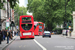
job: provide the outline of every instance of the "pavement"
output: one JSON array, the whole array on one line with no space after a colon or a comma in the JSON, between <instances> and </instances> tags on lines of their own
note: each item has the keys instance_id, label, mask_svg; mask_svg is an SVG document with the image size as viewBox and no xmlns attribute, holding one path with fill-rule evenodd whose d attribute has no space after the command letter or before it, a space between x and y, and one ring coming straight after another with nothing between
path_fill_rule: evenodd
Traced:
<instances>
[{"instance_id":1,"label":"pavement","mask_svg":"<svg viewBox=\"0 0 75 50\"><path fill-rule=\"evenodd\" d=\"M6 40L2 41L0 45L0 50L2 50L15 40L17 37L18 36L14 36L12 40L9 40L9 44L7 44L7 37Z\"/></svg>"},{"instance_id":2,"label":"pavement","mask_svg":"<svg viewBox=\"0 0 75 50\"><path fill-rule=\"evenodd\" d=\"M66 36L60 35L63 37L68 38L75 39L75 36Z\"/></svg>"},{"instance_id":3,"label":"pavement","mask_svg":"<svg viewBox=\"0 0 75 50\"><path fill-rule=\"evenodd\" d=\"M66 36L66 38L70 38L75 39L75 36Z\"/></svg>"}]
</instances>

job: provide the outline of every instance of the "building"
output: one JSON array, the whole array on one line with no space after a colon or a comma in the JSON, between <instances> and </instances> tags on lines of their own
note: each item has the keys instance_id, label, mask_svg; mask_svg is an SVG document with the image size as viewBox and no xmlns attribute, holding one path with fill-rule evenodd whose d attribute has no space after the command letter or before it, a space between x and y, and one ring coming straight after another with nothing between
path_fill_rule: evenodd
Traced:
<instances>
[{"instance_id":1,"label":"building","mask_svg":"<svg viewBox=\"0 0 75 50\"><path fill-rule=\"evenodd\" d=\"M2 3L4 4L3 8L5 9L0 9L0 30L5 29L5 28L10 26L10 19L12 18L10 18L12 15L12 9L10 8L10 4L11 3L7 2L8 1L6 0L6 3ZM0 0L2 1L4 0Z\"/></svg>"}]
</instances>

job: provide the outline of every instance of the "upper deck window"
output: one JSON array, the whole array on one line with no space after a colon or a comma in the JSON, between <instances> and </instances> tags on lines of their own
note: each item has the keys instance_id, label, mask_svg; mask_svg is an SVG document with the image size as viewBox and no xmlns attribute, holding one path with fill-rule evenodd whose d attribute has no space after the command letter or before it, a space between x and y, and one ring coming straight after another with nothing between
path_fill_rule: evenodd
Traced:
<instances>
[{"instance_id":1,"label":"upper deck window","mask_svg":"<svg viewBox=\"0 0 75 50\"><path fill-rule=\"evenodd\" d=\"M32 24L22 24L21 27L25 30L30 30L32 26Z\"/></svg>"},{"instance_id":2,"label":"upper deck window","mask_svg":"<svg viewBox=\"0 0 75 50\"><path fill-rule=\"evenodd\" d=\"M43 25L39 23L38 23L37 25Z\"/></svg>"},{"instance_id":3,"label":"upper deck window","mask_svg":"<svg viewBox=\"0 0 75 50\"><path fill-rule=\"evenodd\" d=\"M31 17L23 17L22 20L31 20Z\"/></svg>"}]
</instances>

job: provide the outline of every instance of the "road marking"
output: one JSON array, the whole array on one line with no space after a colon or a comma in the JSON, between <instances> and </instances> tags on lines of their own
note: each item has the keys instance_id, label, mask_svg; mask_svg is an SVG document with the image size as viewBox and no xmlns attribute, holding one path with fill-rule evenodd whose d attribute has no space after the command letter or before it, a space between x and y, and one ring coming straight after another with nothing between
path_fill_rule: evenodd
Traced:
<instances>
[{"instance_id":1,"label":"road marking","mask_svg":"<svg viewBox=\"0 0 75 50\"><path fill-rule=\"evenodd\" d=\"M6 50L9 50L9 48L6 48Z\"/></svg>"},{"instance_id":2,"label":"road marking","mask_svg":"<svg viewBox=\"0 0 75 50\"><path fill-rule=\"evenodd\" d=\"M48 40L47 43L49 43Z\"/></svg>"},{"instance_id":3,"label":"road marking","mask_svg":"<svg viewBox=\"0 0 75 50\"><path fill-rule=\"evenodd\" d=\"M24 46L25 48L25 45Z\"/></svg>"},{"instance_id":4,"label":"road marking","mask_svg":"<svg viewBox=\"0 0 75 50\"><path fill-rule=\"evenodd\" d=\"M23 47L21 46L23 45L19 46L19 48Z\"/></svg>"},{"instance_id":5,"label":"road marking","mask_svg":"<svg viewBox=\"0 0 75 50\"><path fill-rule=\"evenodd\" d=\"M47 49L34 39L34 40L43 50L47 50Z\"/></svg>"}]
</instances>

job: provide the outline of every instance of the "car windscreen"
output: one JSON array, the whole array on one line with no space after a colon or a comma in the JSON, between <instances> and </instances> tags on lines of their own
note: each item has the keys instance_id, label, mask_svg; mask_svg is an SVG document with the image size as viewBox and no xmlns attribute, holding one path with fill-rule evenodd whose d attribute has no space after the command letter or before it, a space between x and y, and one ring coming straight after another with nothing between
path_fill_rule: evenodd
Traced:
<instances>
[{"instance_id":1,"label":"car windscreen","mask_svg":"<svg viewBox=\"0 0 75 50\"><path fill-rule=\"evenodd\" d=\"M46 31L43 33L51 33L47 31Z\"/></svg>"}]
</instances>

